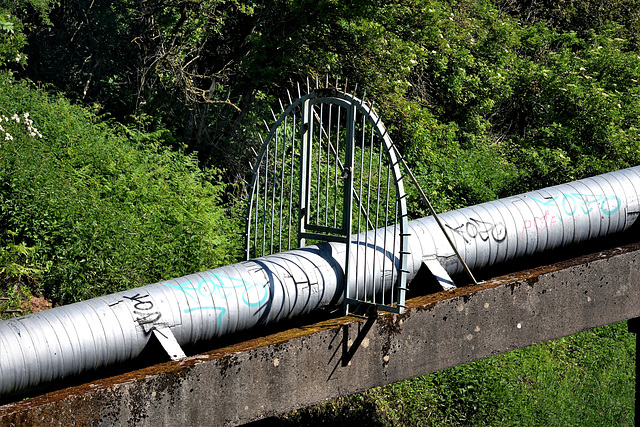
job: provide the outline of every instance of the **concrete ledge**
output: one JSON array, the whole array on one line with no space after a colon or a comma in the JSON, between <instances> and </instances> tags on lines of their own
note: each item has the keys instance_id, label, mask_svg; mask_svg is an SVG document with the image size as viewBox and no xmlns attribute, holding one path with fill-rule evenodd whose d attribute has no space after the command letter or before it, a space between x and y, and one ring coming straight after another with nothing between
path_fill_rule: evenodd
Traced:
<instances>
[{"instance_id":1,"label":"concrete ledge","mask_svg":"<svg viewBox=\"0 0 640 427\"><path fill-rule=\"evenodd\" d=\"M405 315L380 315L377 319L339 318L281 332L190 357L181 361L164 363L42 395L28 400L0 406L0 424L5 425L194 425L237 425L312 404L320 401L425 374L592 328L640 316L640 245L632 244L519 273L498 277L483 284L412 299Z\"/></svg>"}]
</instances>

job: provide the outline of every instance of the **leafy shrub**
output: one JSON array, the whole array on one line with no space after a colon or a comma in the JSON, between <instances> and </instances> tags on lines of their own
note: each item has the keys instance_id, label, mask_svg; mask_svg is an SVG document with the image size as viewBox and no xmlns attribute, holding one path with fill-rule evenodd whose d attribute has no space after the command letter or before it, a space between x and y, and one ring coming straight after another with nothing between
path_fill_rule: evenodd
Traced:
<instances>
[{"instance_id":1,"label":"leafy shrub","mask_svg":"<svg viewBox=\"0 0 640 427\"><path fill-rule=\"evenodd\" d=\"M0 229L2 233L15 232L15 241L37 249L34 255L38 264L50 266L39 282L46 294L60 302L69 302L210 268L233 260L235 241L232 225L221 199L224 185L216 183L216 170L200 171L194 158L162 147L157 140L163 135L145 135L134 131L128 139L109 128L109 123L101 121L91 113L58 97L52 97L26 83L11 83L4 75L0 84L0 103L7 116L28 113L42 137L32 136L15 121L4 121L5 127L11 125L12 140L3 141L0 148Z\"/></svg>"}]
</instances>

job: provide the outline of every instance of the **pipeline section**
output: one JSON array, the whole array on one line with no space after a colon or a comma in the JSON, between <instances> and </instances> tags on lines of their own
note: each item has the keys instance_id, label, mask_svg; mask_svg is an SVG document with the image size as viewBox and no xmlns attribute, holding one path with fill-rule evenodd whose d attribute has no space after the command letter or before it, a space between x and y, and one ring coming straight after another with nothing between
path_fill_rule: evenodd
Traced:
<instances>
[{"instance_id":1,"label":"pipeline section","mask_svg":"<svg viewBox=\"0 0 640 427\"><path fill-rule=\"evenodd\" d=\"M322 243L214 269L0 322L0 396L16 394L42 384L129 360L139 355L153 336L180 345L211 339L265 324L305 314L321 307L340 304L343 300L345 243ZM470 268L476 269L627 230L636 220L639 214L640 166L440 214L440 218ZM432 216L409 222L409 238L408 283L423 265L436 262L450 275L461 274L463 267ZM369 255L377 257L376 262L351 259L350 264L356 269L350 289L367 298L393 283L398 273L398 260L394 255L376 248L373 242L392 238L394 226L365 233L350 243L363 245ZM374 266L388 265L388 270L374 271Z\"/></svg>"}]
</instances>

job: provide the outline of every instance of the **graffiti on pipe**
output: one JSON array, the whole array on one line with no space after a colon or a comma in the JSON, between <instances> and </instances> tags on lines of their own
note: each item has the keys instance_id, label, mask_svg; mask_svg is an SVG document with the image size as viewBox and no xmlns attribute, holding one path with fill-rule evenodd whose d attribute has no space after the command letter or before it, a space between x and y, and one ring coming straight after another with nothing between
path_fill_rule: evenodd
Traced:
<instances>
[{"instance_id":1,"label":"graffiti on pipe","mask_svg":"<svg viewBox=\"0 0 640 427\"><path fill-rule=\"evenodd\" d=\"M212 310L218 312L217 321L218 326L221 326L223 316L227 312L227 308L219 305L209 304L202 305L200 298L207 298L207 301L213 303L212 295L225 300L231 295L243 289L241 298L243 303L249 307L253 307L260 306L268 300L269 293L267 284L250 283L241 279L226 276L211 272L207 272L196 284L190 280L177 284L163 283L165 285L182 292L191 300L195 301L195 306L182 310L186 313L201 310Z\"/></svg>"},{"instance_id":2,"label":"graffiti on pipe","mask_svg":"<svg viewBox=\"0 0 640 427\"><path fill-rule=\"evenodd\" d=\"M141 295L137 293L133 296L124 296L124 298L134 302L134 308L133 312L137 317L135 320L143 329L146 333L150 333L156 329L155 324L161 317L161 313L154 309L154 303L150 300L144 300L150 296L148 294Z\"/></svg>"},{"instance_id":3,"label":"graffiti on pipe","mask_svg":"<svg viewBox=\"0 0 640 427\"><path fill-rule=\"evenodd\" d=\"M609 215L615 214L620 208L622 202L620 198L615 195L607 196L603 194L596 195L579 193L563 193L562 196L556 196L540 200L534 197L531 198L536 202L555 211L557 218L562 221L562 215L573 216L581 214L587 215L595 209L599 209L602 214Z\"/></svg>"},{"instance_id":4,"label":"graffiti on pipe","mask_svg":"<svg viewBox=\"0 0 640 427\"><path fill-rule=\"evenodd\" d=\"M445 224L448 228L463 238L466 244L467 243L474 239L479 238L483 241L487 241L491 238L496 242L502 242L506 237L506 228L502 222L494 223L480 220L473 218L469 218L467 222L460 225L455 228Z\"/></svg>"},{"instance_id":5,"label":"graffiti on pipe","mask_svg":"<svg viewBox=\"0 0 640 427\"><path fill-rule=\"evenodd\" d=\"M525 220L522 230L522 235L524 235L526 230L532 229L536 236L541 232L547 229L551 229L553 226L555 224L562 220L555 215L552 215L547 209L542 217L535 217L531 220Z\"/></svg>"}]
</instances>

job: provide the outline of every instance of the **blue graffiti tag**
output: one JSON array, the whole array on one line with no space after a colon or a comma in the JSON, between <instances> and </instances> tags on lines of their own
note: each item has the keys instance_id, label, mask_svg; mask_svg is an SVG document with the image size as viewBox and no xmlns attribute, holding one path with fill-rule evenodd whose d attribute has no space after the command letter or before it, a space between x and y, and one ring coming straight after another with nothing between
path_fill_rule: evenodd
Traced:
<instances>
[{"instance_id":1,"label":"blue graffiti tag","mask_svg":"<svg viewBox=\"0 0 640 427\"><path fill-rule=\"evenodd\" d=\"M594 209L593 206L599 204L599 209L606 215L611 215L615 213L620 209L621 203L621 199L615 195L607 196L603 194L596 195L577 193L563 193L562 196L557 196L544 200L540 200L532 197L533 200L547 207L556 208L558 219L562 222L562 213L558 208L557 200L561 199L562 210L569 216L574 216L579 206L583 214L588 214ZM609 209L609 201L615 201L613 208Z\"/></svg>"},{"instance_id":2,"label":"blue graffiti tag","mask_svg":"<svg viewBox=\"0 0 640 427\"><path fill-rule=\"evenodd\" d=\"M205 277L202 277L196 285L189 280L175 285L166 282L162 284L181 291L189 297L199 303L197 295L198 294L204 297L210 297L214 294L221 298L226 300L230 295L224 291L229 290L233 291L243 289L242 296L243 303L250 307L259 306L263 304L268 298L268 288L267 284L259 284L246 282L245 280L226 276L211 272L207 272ZM227 311L226 307L221 307L220 306L200 306L183 310L187 313L198 310L212 310L219 311L217 319L218 326L220 326L222 317ZM256 287L259 298L259 301L250 301L248 293Z\"/></svg>"}]
</instances>

